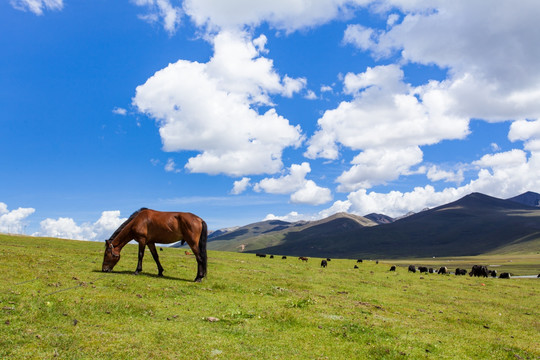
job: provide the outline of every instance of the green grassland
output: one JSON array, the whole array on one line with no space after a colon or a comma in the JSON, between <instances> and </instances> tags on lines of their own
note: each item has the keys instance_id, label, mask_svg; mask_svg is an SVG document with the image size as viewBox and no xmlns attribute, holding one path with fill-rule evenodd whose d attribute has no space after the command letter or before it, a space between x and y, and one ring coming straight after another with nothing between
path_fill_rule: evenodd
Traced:
<instances>
[{"instance_id":1,"label":"green grassland","mask_svg":"<svg viewBox=\"0 0 540 360\"><path fill-rule=\"evenodd\" d=\"M196 260L181 249L166 248L158 253L165 270L165 277L158 279L156 266L148 252L145 258L142 274L135 276L137 246L127 245L113 273L100 273L104 244L88 242L0 235L0 359L7 359L445 359L540 359L540 279L503 279L459 277L453 275L413 274L400 266L396 272L388 272L390 261L363 261L356 270L354 260L332 260L325 269L319 267L320 259L311 258L305 263L293 257L259 258L252 254L209 251L208 277L201 283L192 283L196 273ZM500 269L517 274L540 273L540 254L507 254L480 258L417 260L416 264L446 265L451 269L458 264L500 265ZM396 264L403 266L416 261L408 259Z\"/></svg>"}]
</instances>

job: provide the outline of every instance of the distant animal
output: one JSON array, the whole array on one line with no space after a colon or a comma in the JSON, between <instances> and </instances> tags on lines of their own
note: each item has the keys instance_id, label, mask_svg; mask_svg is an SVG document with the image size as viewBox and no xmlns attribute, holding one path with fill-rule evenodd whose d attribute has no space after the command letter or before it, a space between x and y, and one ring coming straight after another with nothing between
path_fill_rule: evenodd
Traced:
<instances>
[{"instance_id":1,"label":"distant animal","mask_svg":"<svg viewBox=\"0 0 540 360\"><path fill-rule=\"evenodd\" d=\"M287 256L282 256L282 259L287 259Z\"/></svg>"},{"instance_id":2,"label":"distant animal","mask_svg":"<svg viewBox=\"0 0 540 360\"><path fill-rule=\"evenodd\" d=\"M465 269L456 268L455 273L456 276L466 275L467 274L467 270Z\"/></svg>"},{"instance_id":3,"label":"distant animal","mask_svg":"<svg viewBox=\"0 0 540 360\"><path fill-rule=\"evenodd\" d=\"M380 261L376 260L376 264L380 263L378 262Z\"/></svg>"},{"instance_id":4,"label":"distant animal","mask_svg":"<svg viewBox=\"0 0 540 360\"><path fill-rule=\"evenodd\" d=\"M362 259L358 259L357 262L357 263L361 263L364 261Z\"/></svg>"},{"instance_id":5,"label":"distant animal","mask_svg":"<svg viewBox=\"0 0 540 360\"><path fill-rule=\"evenodd\" d=\"M429 273L433 274L434 273L434 269L430 267L428 270Z\"/></svg>"},{"instance_id":6,"label":"distant animal","mask_svg":"<svg viewBox=\"0 0 540 360\"><path fill-rule=\"evenodd\" d=\"M158 276L163 276L164 269L160 263L155 243L170 244L180 241L183 245L186 241L196 257L198 268L195 282L200 282L207 274L207 238L208 232L206 222L195 214L184 212L163 212L142 208L134 212L125 222L124 221L105 243L105 249L102 267L102 272L111 272L120 259L120 252L125 245L133 239L139 243L138 256L138 262L135 274L141 273L143 258L146 246L149 248L158 268Z\"/></svg>"},{"instance_id":7,"label":"distant animal","mask_svg":"<svg viewBox=\"0 0 540 360\"><path fill-rule=\"evenodd\" d=\"M448 271L447 267L443 266L444 267L440 267L437 273L440 274L446 274Z\"/></svg>"},{"instance_id":8,"label":"distant animal","mask_svg":"<svg viewBox=\"0 0 540 360\"><path fill-rule=\"evenodd\" d=\"M194 255L188 251L185 251L185 255Z\"/></svg>"},{"instance_id":9,"label":"distant animal","mask_svg":"<svg viewBox=\"0 0 540 360\"><path fill-rule=\"evenodd\" d=\"M325 259L329 262L332 260L329 258Z\"/></svg>"},{"instance_id":10,"label":"distant animal","mask_svg":"<svg viewBox=\"0 0 540 360\"><path fill-rule=\"evenodd\" d=\"M354 265L354 269L358 269L359 267L356 265Z\"/></svg>"},{"instance_id":11,"label":"distant animal","mask_svg":"<svg viewBox=\"0 0 540 360\"><path fill-rule=\"evenodd\" d=\"M421 273L426 273L428 272L428 268L426 267L420 266L419 268L418 266L418 271Z\"/></svg>"},{"instance_id":12,"label":"distant animal","mask_svg":"<svg viewBox=\"0 0 540 360\"><path fill-rule=\"evenodd\" d=\"M269 258L272 259L275 257L272 255L271 254Z\"/></svg>"},{"instance_id":13,"label":"distant animal","mask_svg":"<svg viewBox=\"0 0 540 360\"><path fill-rule=\"evenodd\" d=\"M536 277L539 278L540 278L540 274Z\"/></svg>"},{"instance_id":14,"label":"distant animal","mask_svg":"<svg viewBox=\"0 0 540 360\"><path fill-rule=\"evenodd\" d=\"M324 260L324 258L321 262L321 267L326 268L327 266L327 260Z\"/></svg>"},{"instance_id":15,"label":"distant animal","mask_svg":"<svg viewBox=\"0 0 540 360\"><path fill-rule=\"evenodd\" d=\"M256 253L257 258L258 257L265 258L267 255L266 254Z\"/></svg>"},{"instance_id":16,"label":"distant animal","mask_svg":"<svg viewBox=\"0 0 540 360\"><path fill-rule=\"evenodd\" d=\"M392 265L389 271L396 271L396 266L393 265L393 267Z\"/></svg>"},{"instance_id":17,"label":"distant animal","mask_svg":"<svg viewBox=\"0 0 540 360\"><path fill-rule=\"evenodd\" d=\"M160 247L160 251L163 251L163 249L164 248Z\"/></svg>"},{"instance_id":18,"label":"distant animal","mask_svg":"<svg viewBox=\"0 0 540 360\"><path fill-rule=\"evenodd\" d=\"M489 273L487 267L483 265L473 265L473 266L470 272L469 271L469 276L482 277L488 277Z\"/></svg>"},{"instance_id":19,"label":"distant animal","mask_svg":"<svg viewBox=\"0 0 540 360\"><path fill-rule=\"evenodd\" d=\"M416 267L413 265L409 265L408 270L408 272L411 272L416 273Z\"/></svg>"},{"instance_id":20,"label":"distant animal","mask_svg":"<svg viewBox=\"0 0 540 360\"><path fill-rule=\"evenodd\" d=\"M308 259L307 257L300 257L297 259L304 261L306 261L307 263Z\"/></svg>"},{"instance_id":21,"label":"distant animal","mask_svg":"<svg viewBox=\"0 0 540 360\"><path fill-rule=\"evenodd\" d=\"M505 272L506 273L501 273L499 277L499 278L504 279L510 279L511 275L509 273Z\"/></svg>"},{"instance_id":22,"label":"distant animal","mask_svg":"<svg viewBox=\"0 0 540 360\"><path fill-rule=\"evenodd\" d=\"M491 270L490 269L489 274L491 277L496 278L497 276L497 271L495 270Z\"/></svg>"}]
</instances>

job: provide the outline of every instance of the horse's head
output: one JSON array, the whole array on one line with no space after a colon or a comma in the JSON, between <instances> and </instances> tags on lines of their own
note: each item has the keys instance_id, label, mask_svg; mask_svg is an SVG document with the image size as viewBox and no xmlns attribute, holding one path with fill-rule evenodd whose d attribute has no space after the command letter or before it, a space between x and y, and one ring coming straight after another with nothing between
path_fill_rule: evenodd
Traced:
<instances>
[{"instance_id":1,"label":"horse's head","mask_svg":"<svg viewBox=\"0 0 540 360\"><path fill-rule=\"evenodd\" d=\"M102 266L102 271L105 272L111 272L114 267L120 259L120 253L113 247L112 242L111 240L106 240L105 243L105 249L104 258Z\"/></svg>"}]
</instances>

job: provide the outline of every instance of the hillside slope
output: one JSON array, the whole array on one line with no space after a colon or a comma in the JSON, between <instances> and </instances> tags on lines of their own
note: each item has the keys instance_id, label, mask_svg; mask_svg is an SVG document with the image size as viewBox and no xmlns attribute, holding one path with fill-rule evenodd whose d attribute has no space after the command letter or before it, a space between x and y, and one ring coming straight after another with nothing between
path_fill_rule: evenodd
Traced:
<instances>
[{"instance_id":1,"label":"hillside slope","mask_svg":"<svg viewBox=\"0 0 540 360\"><path fill-rule=\"evenodd\" d=\"M392 223L377 226L372 222L362 224L342 214L314 223L309 223L294 229L288 229L241 239L246 251L303 256L337 257L342 258L379 258L461 256L491 253L520 252L532 252L540 249L540 209L509 200L504 200L477 193L473 193L457 201L403 218ZM220 241L214 249L238 251L239 242Z\"/></svg>"}]
</instances>

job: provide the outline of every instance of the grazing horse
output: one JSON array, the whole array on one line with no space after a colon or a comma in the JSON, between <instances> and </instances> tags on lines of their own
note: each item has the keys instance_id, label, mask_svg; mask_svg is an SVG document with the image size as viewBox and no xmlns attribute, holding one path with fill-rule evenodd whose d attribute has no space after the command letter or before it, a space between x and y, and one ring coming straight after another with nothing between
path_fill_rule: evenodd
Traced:
<instances>
[{"instance_id":1,"label":"grazing horse","mask_svg":"<svg viewBox=\"0 0 540 360\"><path fill-rule=\"evenodd\" d=\"M304 261L308 261L308 258L306 257L300 257L297 259Z\"/></svg>"},{"instance_id":2,"label":"grazing horse","mask_svg":"<svg viewBox=\"0 0 540 360\"><path fill-rule=\"evenodd\" d=\"M135 274L141 272L145 247L148 246L158 268L158 276L163 276L163 268L160 263L155 245L156 243L169 244L181 241L182 245L187 242L196 258L198 265L198 271L194 282L199 282L206 276L207 268L207 225L204 220L194 214L183 212L163 212L142 208L130 216L112 235L105 243L105 252L102 267L102 272L111 272L120 259L120 251L131 239L139 243L138 262Z\"/></svg>"}]
</instances>

